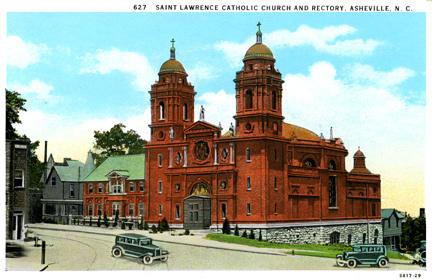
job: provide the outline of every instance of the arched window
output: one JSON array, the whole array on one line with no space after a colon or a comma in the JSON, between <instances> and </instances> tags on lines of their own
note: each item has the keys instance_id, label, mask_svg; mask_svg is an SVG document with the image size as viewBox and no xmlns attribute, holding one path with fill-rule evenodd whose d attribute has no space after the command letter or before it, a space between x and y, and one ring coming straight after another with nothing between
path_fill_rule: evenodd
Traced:
<instances>
[{"instance_id":1,"label":"arched window","mask_svg":"<svg viewBox=\"0 0 432 279\"><path fill-rule=\"evenodd\" d=\"M277 95L275 91L273 91L272 94L272 109L275 110L277 109Z\"/></svg>"},{"instance_id":2,"label":"arched window","mask_svg":"<svg viewBox=\"0 0 432 279\"><path fill-rule=\"evenodd\" d=\"M330 244L339 244L340 238L340 233L335 231L336 232L332 232L330 235Z\"/></svg>"},{"instance_id":3,"label":"arched window","mask_svg":"<svg viewBox=\"0 0 432 279\"><path fill-rule=\"evenodd\" d=\"M160 117L161 121L163 119L165 119L165 106L164 102L160 102L159 107L160 105Z\"/></svg>"},{"instance_id":4,"label":"arched window","mask_svg":"<svg viewBox=\"0 0 432 279\"><path fill-rule=\"evenodd\" d=\"M248 90L247 91L245 94L245 109L251 109L253 105L252 106L253 102L253 96L252 91Z\"/></svg>"},{"instance_id":5,"label":"arched window","mask_svg":"<svg viewBox=\"0 0 432 279\"><path fill-rule=\"evenodd\" d=\"M188 118L188 109L187 104L184 104L183 109L183 116L184 120L187 120Z\"/></svg>"},{"instance_id":6,"label":"arched window","mask_svg":"<svg viewBox=\"0 0 432 279\"><path fill-rule=\"evenodd\" d=\"M306 158L308 159L304 160L302 166L309 167L316 167L316 165L315 161L311 158Z\"/></svg>"},{"instance_id":7,"label":"arched window","mask_svg":"<svg viewBox=\"0 0 432 279\"><path fill-rule=\"evenodd\" d=\"M337 169L336 166L335 162L332 160L330 160L328 167L330 170L336 170Z\"/></svg>"},{"instance_id":8,"label":"arched window","mask_svg":"<svg viewBox=\"0 0 432 279\"><path fill-rule=\"evenodd\" d=\"M221 217L224 219L226 218L227 208L227 206L224 202L222 205L222 213L221 211L222 215Z\"/></svg>"}]
</instances>

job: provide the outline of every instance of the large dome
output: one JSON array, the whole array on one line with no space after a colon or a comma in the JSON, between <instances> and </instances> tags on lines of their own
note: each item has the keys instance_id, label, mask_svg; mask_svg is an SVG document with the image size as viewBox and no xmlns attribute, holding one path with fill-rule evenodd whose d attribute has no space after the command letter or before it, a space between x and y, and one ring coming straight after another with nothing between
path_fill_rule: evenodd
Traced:
<instances>
[{"instance_id":1,"label":"large dome","mask_svg":"<svg viewBox=\"0 0 432 279\"><path fill-rule=\"evenodd\" d=\"M261 43L257 43L250 47L246 53L244 58L264 57L274 58L272 51L265 45Z\"/></svg>"},{"instance_id":2,"label":"large dome","mask_svg":"<svg viewBox=\"0 0 432 279\"><path fill-rule=\"evenodd\" d=\"M160 72L175 72L173 71L182 72L186 72L182 64L176 59L172 59L168 60L164 63L163 64L160 69Z\"/></svg>"}]
</instances>

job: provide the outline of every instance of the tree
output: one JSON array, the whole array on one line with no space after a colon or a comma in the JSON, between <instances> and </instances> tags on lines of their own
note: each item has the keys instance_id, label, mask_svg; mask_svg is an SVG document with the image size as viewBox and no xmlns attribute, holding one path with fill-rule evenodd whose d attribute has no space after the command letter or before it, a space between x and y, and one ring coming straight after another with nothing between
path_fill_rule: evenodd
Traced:
<instances>
[{"instance_id":1,"label":"tree","mask_svg":"<svg viewBox=\"0 0 432 279\"><path fill-rule=\"evenodd\" d=\"M235 236L239 236L239 229L237 224L236 223L234 234Z\"/></svg>"},{"instance_id":2,"label":"tree","mask_svg":"<svg viewBox=\"0 0 432 279\"><path fill-rule=\"evenodd\" d=\"M12 124L22 123L19 117L20 111L27 111L24 107L26 100L20 97L20 93L14 91L10 91L6 89L6 139L13 140L17 140L17 139L30 141L30 176L29 187L32 188L39 187L39 188L43 186L40 179L44 170L44 165L38 158L36 154L36 150L39 145L39 141L33 142L25 135L22 136L18 134Z\"/></svg>"},{"instance_id":3,"label":"tree","mask_svg":"<svg viewBox=\"0 0 432 279\"><path fill-rule=\"evenodd\" d=\"M109 227L109 223L106 211L104 214L104 223L107 228Z\"/></svg>"},{"instance_id":4,"label":"tree","mask_svg":"<svg viewBox=\"0 0 432 279\"><path fill-rule=\"evenodd\" d=\"M249 237L249 239L255 239L255 235L253 231L253 229L251 229Z\"/></svg>"},{"instance_id":5,"label":"tree","mask_svg":"<svg viewBox=\"0 0 432 279\"><path fill-rule=\"evenodd\" d=\"M132 129L126 132L122 130L126 127L121 123L115 125L108 131L94 131L95 144L93 148L97 151L92 153L96 161L96 166L99 166L107 157L111 156L131 154L141 154L145 153L144 145L148 142L140 138L137 132Z\"/></svg>"},{"instance_id":6,"label":"tree","mask_svg":"<svg viewBox=\"0 0 432 279\"><path fill-rule=\"evenodd\" d=\"M405 247L410 251L414 252L419 247L422 240L426 240L426 218L424 217L412 218L411 216L407 216L406 220L403 224L402 229L401 244Z\"/></svg>"},{"instance_id":7,"label":"tree","mask_svg":"<svg viewBox=\"0 0 432 279\"><path fill-rule=\"evenodd\" d=\"M228 219L229 218L225 218L222 228L222 233L225 234L230 234L231 230L230 225Z\"/></svg>"},{"instance_id":8,"label":"tree","mask_svg":"<svg viewBox=\"0 0 432 279\"><path fill-rule=\"evenodd\" d=\"M19 117L19 111L27 111L24 107L26 100L20 97L20 93L14 91L10 91L6 89L6 138L11 140L21 138L16 132L15 127L14 129L13 124L22 123Z\"/></svg>"},{"instance_id":9,"label":"tree","mask_svg":"<svg viewBox=\"0 0 432 279\"><path fill-rule=\"evenodd\" d=\"M100 227L101 225L101 215L99 215L97 223L97 226Z\"/></svg>"}]
</instances>

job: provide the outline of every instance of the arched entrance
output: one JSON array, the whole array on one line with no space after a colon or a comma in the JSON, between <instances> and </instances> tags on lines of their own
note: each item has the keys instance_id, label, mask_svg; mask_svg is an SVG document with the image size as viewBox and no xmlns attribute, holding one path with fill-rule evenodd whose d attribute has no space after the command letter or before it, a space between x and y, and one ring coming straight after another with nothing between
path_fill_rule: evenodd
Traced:
<instances>
[{"instance_id":1,"label":"arched entrance","mask_svg":"<svg viewBox=\"0 0 432 279\"><path fill-rule=\"evenodd\" d=\"M211 224L211 202L209 186L204 183L197 183L192 189L190 196L184 199L184 229L208 229Z\"/></svg>"}]
</instances>

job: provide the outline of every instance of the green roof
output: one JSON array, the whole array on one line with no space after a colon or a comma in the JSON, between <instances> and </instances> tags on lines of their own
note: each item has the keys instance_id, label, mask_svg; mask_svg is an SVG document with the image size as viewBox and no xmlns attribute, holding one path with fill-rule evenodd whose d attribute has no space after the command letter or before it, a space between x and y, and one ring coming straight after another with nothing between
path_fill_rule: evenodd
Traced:
<instances>
[{"instance_id":1,"label":"green roof","mask_svg":"<svg viewBox=\"0 0 432 279\"><path fill-rule=\"evenodd\" d=\"M381 215L382 219L389 219L390 217L393 213L394 212L396 213L396 217L400 219L404 219L406 217L394 209L382 209Z\"/></svg>"},{"instance_id":2,"label":"green roof","mask_svg":"<svg viewBox=\"0 0 432 279\"><path fill-rule=\"evenodd\" d=\"M79 161L73 160L68 160L66 161L67 165L57 165L53 167L59 176L60 180L65 182L68 181L70 182L75 181L80 181L89 174L84 171L85 164Z\"/></svg>"},{"instance_id":3,"label":"green roof","mask_svg":"<svg viewBox=\"0 0 432 279\"><path fill-rule=\"evenodd\" d=\"M131 155L115 156L109 157L98 167L89 175L84 179L85 182L96 181L108 181L107 175L111 172L115 171L121 175L129 176L127 180L134 180L145 179L145 154L138 154L136 155Z\"/></svg>"}]
</instances>

